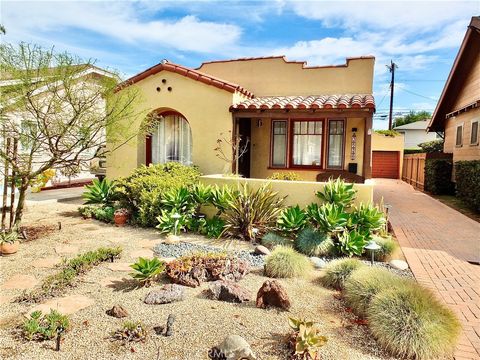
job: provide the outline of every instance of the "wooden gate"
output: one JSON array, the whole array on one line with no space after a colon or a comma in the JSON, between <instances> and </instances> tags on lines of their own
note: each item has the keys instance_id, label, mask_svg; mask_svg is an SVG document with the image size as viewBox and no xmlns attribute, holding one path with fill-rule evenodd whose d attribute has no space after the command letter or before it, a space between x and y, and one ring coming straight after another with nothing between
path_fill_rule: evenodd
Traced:
<instances>
[{"instance_id":1,"label":"wooden gate","mask_svg":"<svg viewBox=\"0 0 480 360\"><path fill-rule=\"evenodd\" d=\"M404 155L403 167L402 176L402 180L410 184L416 188L423 191L424 190L425 170L426 153L418 153L416 154L408 154Z\"/></svg>"}]
</instances>

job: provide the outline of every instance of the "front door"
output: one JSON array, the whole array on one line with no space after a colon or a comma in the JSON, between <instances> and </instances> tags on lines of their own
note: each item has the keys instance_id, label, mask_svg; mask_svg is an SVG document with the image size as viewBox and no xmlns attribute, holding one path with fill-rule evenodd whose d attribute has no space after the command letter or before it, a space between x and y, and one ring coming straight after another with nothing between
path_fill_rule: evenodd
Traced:
<instances>
[{"instance_id":1,"label":"front door","mask_svg":"<svg viewBox=\"0 0 480 360\"><path fill-rule=\"evenodd\" d=\"M239 174L246 178L250 178L250 159L251 137L251 119L245 118L241 118L243 119L238 119L238 129L240 137L240 143L239 150L246 149L242 156L238 160L238 174Z\"/></svg>"}]
</instances>

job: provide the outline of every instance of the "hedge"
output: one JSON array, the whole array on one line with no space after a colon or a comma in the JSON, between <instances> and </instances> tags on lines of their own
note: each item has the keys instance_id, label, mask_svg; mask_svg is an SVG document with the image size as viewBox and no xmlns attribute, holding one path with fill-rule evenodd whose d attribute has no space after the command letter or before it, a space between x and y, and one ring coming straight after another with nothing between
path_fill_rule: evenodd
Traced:
<instances>
[{"instance_id":1,"label":"hedge","mask_svg":"<svg viewBox=\"0 0 480 360\"><path fill-rule=\"evenodd\" d=\"M471 161L461 161L455 162L455 176L457 196L477 211L480 212L480 160L475 160Z\"/></svg>"},{"instance_id":2,"label":"hedge","mask_svg":"<svg viewBox=\"0 0 480 360\"><path fill-rule=\"evenodd\" d=\"M451 159L426 159L425 166L425 190L437 195L444 194L452 194L454 189L452 181L451 181L453 165Z\"/></svg>"},{"instance_id":3,"label":"hedge","mask_svg":"<svg viewBox=\"0 0 480 360\"><path fill-rule=\"evenodd\" d=\"M423 153L424 153L423 149L419 149L411 148L413 149L406 148L408 149L404 149L404 155L410 154Z\"/></svg>"}]
</instances>

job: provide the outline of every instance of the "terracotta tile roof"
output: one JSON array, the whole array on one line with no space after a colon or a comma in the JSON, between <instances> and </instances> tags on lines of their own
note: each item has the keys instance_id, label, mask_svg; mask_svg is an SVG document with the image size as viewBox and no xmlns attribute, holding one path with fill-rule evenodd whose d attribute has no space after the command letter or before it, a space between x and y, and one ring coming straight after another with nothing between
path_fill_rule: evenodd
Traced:
<instances>
[{"instance_id":1,"label":"terracotta tile roof","mask_svg":"<svg viewBox=\"0 0 480 360\"><path fill-rule=\"evenodd\" d=\"M256 110L285 109L365 109L375 109L375 104L374 97L370 94L344 94L342 95L321 95L299 96L279 96L259 97L246 100L231 106L229 110L240 110L249 109Z\"/></svg>"},{"instance_id":2,"label":"terracotta tile roof","mask_svg":"<svg viewBox=\"0 0 480 360\"><path fill-rule=\"evenodd\" d=\"M241 86L212 76L190 68L180 65L168 62L162 62L130 78L118 85L116 91L118 91L124 88L162 71L166 71L173 72L200 82L217 87L218 88L233 93L237 91L250 98L252 98L254 94Z\"/></svg>"}]
</instances>

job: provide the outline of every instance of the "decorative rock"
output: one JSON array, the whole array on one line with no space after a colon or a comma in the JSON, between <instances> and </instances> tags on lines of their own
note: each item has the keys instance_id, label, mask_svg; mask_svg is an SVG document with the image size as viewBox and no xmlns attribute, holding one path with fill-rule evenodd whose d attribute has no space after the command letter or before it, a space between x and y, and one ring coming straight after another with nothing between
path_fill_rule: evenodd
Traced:
<instances>
[{"instance_id":1,"label":"decorative rock","mask_svg":"<svg viewBox=\"0 0 480 360\"><path fill-rule=\"evenodd\" d=\"M166 238L164 242L166 244L173 244L178 243L180 239L177 235L169 234Z\"/></svg>"},{"instance_id":2,"label":"decorative rock","mask_svg":"<svg viewBox=\"0 0 480 360\"><path fill-rule=\"evenodd\" d=\"M167 321L165 337L166 336L168 337L173 335L173 331L174 327L173 326L175 321L175 317L173 314L169 314Z\"/></svg>"},{"instance_id":3,"label":"decorative rock","mask_svg":"<svg viewBox=\"0 0 480 360\"><path fill-rule=\"evenodd\" d=\"M208 293L210 298L222 301L237 303L246 302L250 300L250 295L248 290L242 287L236 283L232 281L223 280L219 280L214 282L209 286Z\"/></svg>"},{"instance_id":4,"label":"decorative rock","mask_svg":"<svg viewBox=\"0 0 480 360\"><path fill-rule=\"evenodd\" d=\"M255 247L254 252L255 254L260 255L270 255L270 253L271 253L269 249L262 245L259 245Z\"/></svg>"},{"instance_id":5,"label":"decorative rock","mask_svg":"<svg viewBox=\"0 0 480 360\"><path fill-rule=\"evenodd\" d=\"M317 257L310 257L310 260L312 264L313 264L316 269L322 269L326 266L326 262L322 259Z\"/></svg>"},{"instance_id":6,"label":"decorative rock","mask_svg":"<svg viewBox=\"0 0 480 360\"><path fill-rule=\"evenodd\" d=\"M37 305L29 311L30 315L33 311L41 311L45 314L49 313L51 309L56 310L61 313L65 315L69 315L74 313L82 309L90 306L94 304L94 300L85 296L79 295L73 295L60 298L56 298L49 300L42 304Z\"/></svg>"},{"instance_id":7,"label":"decorative rock","mask_svg":"<svg viewBox=\"0 0 480 360\"><path fill-rule=\"evenodd\" d=\"M112 308L106 311L106 314L117 318L123 318L128 316L128 313L126 309L119 305L114 305Z\"/></svg>"},{"instance_id":8,"label":"decorative rock","mask_svg":"<svg viewBox=\"0 0 480 360\"><path fill-rule=\"evenodd\" d=\"M290 300L286 291L277 280L268 280L263 283L257 294L256 306L259 308L265 308L271 306L278 307L285 310L289 310L291 306Z\"/></svg>"},{"instance_id":9,"label":"decorative rock","mask_svg":"<svg viewBox=\"0 0 480 360\"><path fill-rule=\"evenodd\" d=\"M73 254L78 252L79 251L79 247L78 246L68 245L58 245L54 247L56 254L62 254L60 255L67 254Z\"/></svg>"},{"instance_id":10,"label":"decorative rock","mask_svg":"<svg viewBox=\"0 0 480 360\"><path fill-rule=\"evenodd\" d=\"M53 268L62 261L60 257L50 257L48 258L43 258L32 261L31 265L32 265L36 268Z\"/></svg>"},{"instance_id":11,"label":"decorative rock","mask_svg":"<svg viewBox=\"0 0 480 360\"><path fill-rule=\"evenodd\" d=\"M155 290L148 293L144 299L144 303L149 304L163 304L184 300L184 287L176 284L168 284L163 286L160 290Z\"/></svg>"},{"instance_id":12,"label":"decorative rock","mask_svg":"<svg viewBox=\"0 0 480 360\"><path fill-rule=\"evenodd\" d=\"M236 335L230 335L225 338L221 344L214 348L210 350L209 355L210 359L240 360L244 359L251 360L256 360L257 358L251 349L249 344L240 336Z\"/></svg>"},{"instance_id":13,"label":"decorative rock","mask_svg":"<svg viewBox=\"0 0 480 360\"><path fill-rule=\"evenodd\" d=\"M136 259L141 257L149 259L154 257L154 253L152 250L146 249L140 249L142 250L137 250L130 253L130 256Z\"/></svg>"},{"instance_id":14,"label":"decorative rock","mask_svg":"<svg viewBox=\"0 0 480 360\"><path fill-rule=\"evenodd\" d=\"M402 260L391 260L389 263L390 266L395 269L400 270L407 270L409 267L408 263Z\"/></svg>"},{"instance_id":15,"label":"decorative rock","mask_svg":"<svg viewBox=\"0 0 480 360\"><path fill-rule=\"evenodd\" d=\"M105 266L108 268L113 271L123 272L132 271L132 268L130 267L131 263L119 262L115 262L113 263L109 263Z\"/></svg>"},{"instance_id":16,"label":"decorative rock","mask_svg":"<svg viewBox=\"0 0 480 360\"><path fill-rule=\"evenodd\" d=\"M0 288L5 289L12 289L25 290L34 288L39 282L40 281L36 280L34 276L28 275L15 275L12 277L3 284Z\"/></svg>"}]
</instances>

